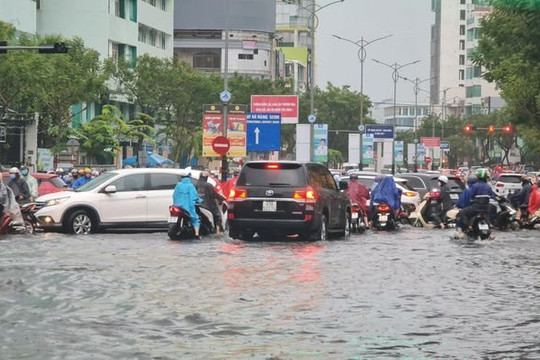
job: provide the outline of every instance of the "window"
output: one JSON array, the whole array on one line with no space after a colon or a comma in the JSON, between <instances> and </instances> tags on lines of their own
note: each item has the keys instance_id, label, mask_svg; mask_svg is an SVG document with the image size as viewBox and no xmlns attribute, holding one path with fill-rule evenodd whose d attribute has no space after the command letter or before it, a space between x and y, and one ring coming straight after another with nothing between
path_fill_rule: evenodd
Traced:
<instances>
[{"instance_id":1,"label":"window","mask_svg":"<svg viewBox=\"0 0 540 360\"><path fill-rule=\"evenodd\" d=\"M463 70L459 70L459 80L464 80L465 76L465 71Z\"/></svg>"},{"instance_id":2,"label":"window","mask_svg":"<svg viewBox=\"0 0 540 360\"><path fill-rule=\"evenodd\" d=\"M181 179L180 175L172 174L150 174L150 181L149 190L170 190L175 188L178 183Z\"/></svg>"},{"instance_id":3,"label":"window","mask_svg":"<svg viewBox=\"0 0 540 360\"><path fill-rule=\"evenodd\" d=\"M221 58L220 53L204 51L205 52L198 52L193 55L193 68L212 69L220 69L221 65Z\"/></svg>"},{"instance_id":4,"label":"window","mask_svg":"<svg viewBox=\"0 0 540 360\"><path fill-rule=\"evenodd\" d=\"M459 55L459 65L465 65L465 56L463 55Z\"/></svg>"},{"instance_id":5,"label":"window","mask_svg":"<svg viewBox=\"0 0 540 360\"><path fill-rule=\"evenodd\" d=\"M253 60L254 58L253 54L238 54L238 59L247 60Z\"/></svg>"},{"instance_id":6,"label":"window","mask_svg":"<svg viewBox=\"0 0 540 360\"><path fill-rule=\"evenodd\" d=\"M465 35L466 31L465 29L465 25L460 25L460 35Z\"/></svg>"},{"instance_id":7,"label":"window","mask_svg":"<svg viewBox=\"0 0 540 360\"><path fill-rule=\"evenodd\" d=\"M166 2L167 4L167 0L161 0L161 9L164 11L168 10L167 9L166 4L167 6Z\"/></svg>"},{"instance_id":8,"label":"window","mask_svg":"<svg viewBox=\"0 0 540 360\"><path fill-rule=\"evenodd\" d=\"M111 43L111 52L109 57L116 63L118 61L119 51L118 44L116 43Z\"/></svg>"},{"instance_id":9,"label":"window","mask_svg":"<svg viewBox=\"0 0 540 360\"><path fill-rule=\"evenodd\" d=\"M114 0L114 13L116 16L120 16L120 4L121 0Z\"/></svg>"},{"instance_id":10,"label":"window","mask_svg":"<svg viewBox=\"0 0 540 360\"><path fill-rule=\"evenodd\" d=\"M145 174L137 174L133 175L129 175L121 178L110 184L116 186L116 191L119 192L136 191L140 191L144 190L145 186Z\"/></svg>"},{"instance_id":11,"label":"window","mask_svg":"<svg viewBox=\"0 0 540 360\"><path fill-rule=\"evenodd\" d=\"M466 20L466 11L464 10L460 10L460 20Z\"/></svg>"},{"instance_id":12,"label":"window","mask_svg":"<svg viewBox=\"0 0 540 360\"><path fill-rule=\"evenodd\" d=\"M461 50L465 50L465 40L459 40L459 49Z\"/></svg>"},{"instance_id":13,"label":"window","mask_svg":"<svg viewBox=\"0 0 540 360\"><path fill-rule=\"evenodd\" d=\"M460 0L460 4L465 4L466 2L466 0Z\"/></svg>"},{"instance_id":14,"label":"window","mask_svg":"<svg viewBox=\"0 0 540 360\"><path fill-rule=\"evenodd\" d=\"M466 87L466 97L469 98L476 97L480 97L481 95L481 86L479 85L474 85L472 86Z\"/></svg>"}]
</instances>

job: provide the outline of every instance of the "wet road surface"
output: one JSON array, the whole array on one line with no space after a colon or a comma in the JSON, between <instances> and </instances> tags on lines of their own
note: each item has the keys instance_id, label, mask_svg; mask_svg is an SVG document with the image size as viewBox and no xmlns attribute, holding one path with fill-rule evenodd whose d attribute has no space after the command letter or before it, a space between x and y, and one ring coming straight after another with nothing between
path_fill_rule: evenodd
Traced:
<instances>
[{"instance_id":1,"label":"wet road surface","mask_svg":"<svg viewBox=\"0 0 540 360\"><path fill-rule=\"evenodd\" d=\"M531 230L496 234L496 239L466 246L450 240L453 230L433 230L406 228L395 233L373 232L325 242L245 242L233 240L224 235L203 238L200 242L169 242L165 233L105 234L78 236L48 233L31 236L13 236L0 239L0 359L386 359L536 359L540 358L540 231Z\"/></svg>"}]
</instances>

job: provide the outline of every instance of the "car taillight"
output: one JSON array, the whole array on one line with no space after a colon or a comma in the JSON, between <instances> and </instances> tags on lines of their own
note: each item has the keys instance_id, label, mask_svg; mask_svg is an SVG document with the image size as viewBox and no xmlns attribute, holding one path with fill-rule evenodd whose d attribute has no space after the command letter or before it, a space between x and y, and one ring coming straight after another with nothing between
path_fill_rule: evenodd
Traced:
<instances>
[{"instance_id":1,"label":"car taillight","mask_svg":"<svg viewBox=\"0 0 540 360\"><path fill-rule=\"evenodd\" d=\"M247 191L243 189L240 189L234 188L230 190L228 198L231 199L235 199L246 198L247 196Z\"/></svg>"},{"instance_id":2,"label":"car taillight","mask_svg":"<svg viewBox=\"0 0 540 360\"><path fill-rule=\"evenodd\" d=\"M498 183L497 182L496 187L504 187L504 183Z\"/></svg>"},{"instance_id":3,"label":"car taillight","mask_svg":"<svg viewBox=\"0 0 540 360\"><path fill-rule=\"evenodd\" d=\"M276 169L279 169L279 165L277 164L269 164L265 166L267 167L265 168L274 170Z\"/></svg>"},{"instance_id":4,"label":"car taillight","mask_svg":"<svg viewBox=\"0 0 540 360\"><path fill-rule=\"evenodd\" d=\"M387 204L381 204L377 206L377 211L379 212L386 213L390 213L391 211L391 209L389 205Z\"/></svg>"},{"instance_id":5,"label":"car taillight","mask_svg":"<svg viewBox=\"0 0 540 360\"><path fill-rule=\"evenodd\" d=\"M307 189L298 190L294 191L293 196L294 199L298 200L315 201L317 197L317 193L316 192L313 188L309 187L305 188Z\"/></svg>"},{"instance_id":6,"label":"car taillight","mask_svg":"<svg viewBox=\"0 0 540 360\"><path fill-rule=\"evenodd\" d=\"M416 193L414 192L406 191L408 192L403 192L403 196L404 195L408 197L415 197L416 195Z\"/></svg>"},{"instance_id":7,"label":"car taillight","mask_svg":"<svg viewBox=\"0 0 540 360\"><path fill-rule=\"evenodd\" d=\"M182 212L181 208L177 206L173 205L172 205L170 206L169 207L169 212L171 216L179 216Z\"/></svg>"}]
</instances>

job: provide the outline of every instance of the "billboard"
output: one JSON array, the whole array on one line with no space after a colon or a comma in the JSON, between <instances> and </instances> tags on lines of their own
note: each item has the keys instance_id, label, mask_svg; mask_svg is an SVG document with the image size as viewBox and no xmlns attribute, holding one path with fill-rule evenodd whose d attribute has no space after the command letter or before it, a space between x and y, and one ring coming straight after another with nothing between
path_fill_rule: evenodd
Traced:
<instances>
[{"instance_id":1,"label":"billboard","mask_svg":"<svg viewBox=\"0 0 540 360\"><path fill-rule=\"evenodd\" d=\"M328 162L328 124L313 124L313 160L316 162Z\"/></svg>"},{"instance_id":2,"label":"billboard","mask_svg":"<svg viewBox=\"0 0 540 360\"><path fill-rule=\"evenodd\" d=\"M298 123L298 113L299 109L298 104L299 104L297 95L251 95L251 113L276 113L281 114L281 124L294 124Z\"/></svg>"},{"instance_id":3,"label":"billboard","mask_svg":"<svg viewBox=\"0 0 540 360\"><path fill-rule=\"evenodd\" d=\"M234 157L246 157L246 116L247 105L228 105L227 128L227 137L230 142L230 148L227 155ZM219 136L223 135L224 116L223 113L223 105L204 105L203 118L203 156L214 157L221 156L213 150L212 145L214 139Z\"/></svg>"}]
</instances>

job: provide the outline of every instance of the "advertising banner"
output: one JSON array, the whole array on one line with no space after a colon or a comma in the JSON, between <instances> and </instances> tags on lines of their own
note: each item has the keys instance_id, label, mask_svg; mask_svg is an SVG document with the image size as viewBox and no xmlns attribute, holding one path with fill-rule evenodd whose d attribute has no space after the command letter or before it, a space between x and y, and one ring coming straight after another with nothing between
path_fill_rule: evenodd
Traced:
<instances>
[{"instance_id":1,"label":"advertising banner","mask_svg":"<svg viewBox=\"0 0 540 360\"><path fill-rule=\"evenodd\" d=\"M367 125L366 126L366 134L370 134L374 136L375 139L393 139L394 137L394 126L392 125L381 125L369 124Z\"/></svg>"},{"instance_id":2,"label":"advertising banner","mask_svg":"<svg viewBox=\"0 0 540 360\"><path fill-rule=\"evenodd\" d=\"M420 141L421 143L422 144L427 147L440 147L441 140L440 137L421 137Z\"/></svg>"},{"instance_id":3,"label":"advertising banner","mask_svg":"<svg viewBox=\"0 0 540 360\"><path fill-rule=\"evenodd\" d=\"M402 141L395 141L394 146L394 154L395 164L401 166L404 164L404 142Z\"/></svg>"},{"instance_id":4,"label":"advertising banner","mask_svg":"<svg viewBox=\"0 0 540 360\"><path fill-rule=\"evenodd\" d=\"M212 148L212 143L215 138L223 134L223 105L204 105L203 111L203 156L216 157L220 156Z\"/></svg>"},{"instance_id":5,"label":"advertising banner","mask_svg":"<svg viewBox=\"0 0 540 360\"><path fill-rule=\"evenodd\" d=\"M360 163L360 135L362 134L354 133L349 133L348 136L348 162L357 164Z\"/></svg>"},{"instance_id":6,"label":"advertising banner","mask_svg":"<svg viewBox=\"0 0 540 360\"><path fill-rule=\"evenodd\" d=\"M310 139L311 129L311 124L298 124L296 127L296 161L303 162L309 162L310 160L311 149L310 147L311 143Z\"/></svg>"},{"instance_id":7,"label":"advertising banner","mask_svg":"<svg viewBox=\"0 0 540 360\"><path fill-rule=\"evenodd\" d=\"M315 162L328 162L328 124L314 124L313 129L314 133L313 134L313 154L314 154L313 158Z\"/></svg>"},{"instance_id":8,"label":"advertising banner","mask_svg":"<svg viewBox=\"0 0 540 360\"><path fill-rule=\"evenodd\" d=\"M298 124L298 115L299 111L298 104L298 95L251 95L251 113L276 113L281 114L281 124Z\"/></svg>"},{"instance_id":9,"label":"advertising banner","mask_svg":"<svg viewBox=\"0 0 540 360\"><path fill-rule=\"evenodd\" d=\"M368 164L373 164L374 160L374 138L373 134L363 134L362 149L362 163L365 164L370 165Z\"/></svg>"},{"instance_id":10,"label":"advertising banner","mask_svg":"<svg viewBox=\"0 0 540 360\"><path fill-rule=\"evenodd\" d=\"M425 164L426 149L424 145L420 144L417 144L417 161L418 165L421 165Z\"/></svg>"},{"instance_id":11,"label":"advertising banner","mask_svg":"<svg viewBox=\"0 0 540 360\"><path fill-rule=\"evenodd\" d=\"M246 132L247 110L247 105L228 105L227 128L227 137L230 142L230 148L227 155L233 157L246 157Z\"/></svg>"}]
</instances>

